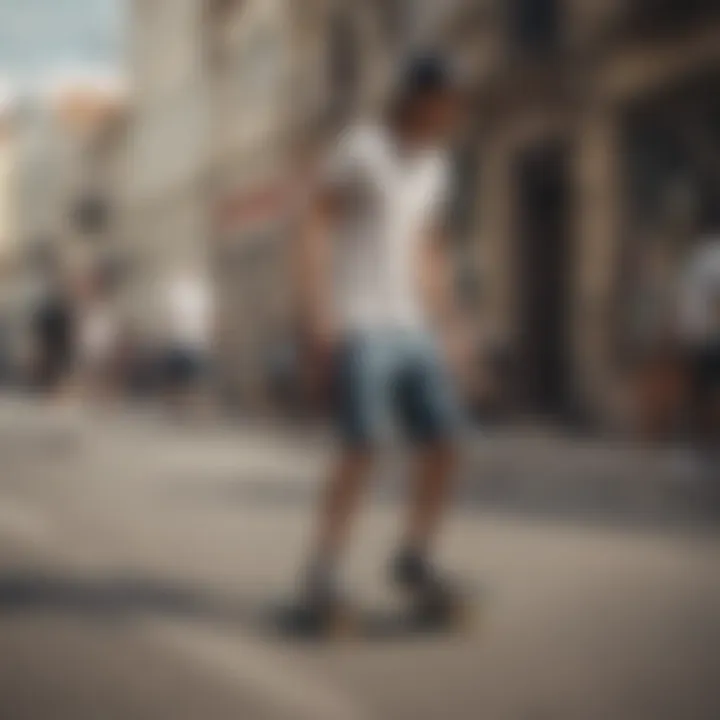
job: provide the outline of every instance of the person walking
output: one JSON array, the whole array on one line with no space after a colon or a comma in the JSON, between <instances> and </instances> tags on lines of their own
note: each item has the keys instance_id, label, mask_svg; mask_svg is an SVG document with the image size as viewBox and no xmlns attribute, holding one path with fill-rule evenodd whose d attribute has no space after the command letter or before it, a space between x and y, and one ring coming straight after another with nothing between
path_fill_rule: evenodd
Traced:
<instances>
[{"instance_id":1,"label":"person walking","mask_svg":"<svg viewBox=\"0 0 720 720\"><path fill-rule=\"evenodd\" d=\"M211 371L212 353L213 318L214 311L211 285L205 275L199 271L185 271L177 274L170 278L165 287L167 334L167 349L165 361L165 384L167 397L174 412L181 418L206 415L208 409L208 382Z\"/></svg>"},{"instance_id":2,"label":"person walking","mask_svg":"<svg viewBox=\"0 0 720 720\"><path fill-rule=\"evenodd\" d=\"M717 449L720 445L720 234L710 234L700 239L689 255L680 283L680 329L686 352L690 383L690 402L691 430L695 446L702 455L710 458L716 475L720 469Z\"/></svg>"},{"instance_id":3,"label":"person walking","mask_svg":"<svg viewBox=\"0 0 720 720\"><path fill-rule=\"evenodd\" d=\"M79 333L79 372L82 396L91 404L96 405L106 404L118 399L121 388L119 368L119 358L121 331L121 319L117 304L118 276L112 265L100 262L91 269L82 285L78 317Z\"/></svg>"},{"instance_id":4,"label":"person walking","mask_svg":"<svg viewBox=\"0 0 720 720\"><path fill-rule=\"evenodd\" d=\"M39 296L35 305L32 318L32 331L34 343L35 373L35 386L44 394L56 400L65 398L68 390L75 355L76 333L76 320L68 281L57 262L50 265L44 272Z\"/></svg>"}]
</instances>

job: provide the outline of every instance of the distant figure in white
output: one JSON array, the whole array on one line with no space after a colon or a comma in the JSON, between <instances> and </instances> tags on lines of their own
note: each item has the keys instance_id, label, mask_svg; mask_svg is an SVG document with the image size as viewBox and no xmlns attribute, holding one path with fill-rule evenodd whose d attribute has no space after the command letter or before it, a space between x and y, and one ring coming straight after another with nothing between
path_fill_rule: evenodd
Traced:
<instances>
[{"instance_id":1,"label":"distant figure in white","mask_svg":"<svg viewBox=\"0 0 720 720\"><path fill-rule=\"evenodd\" d=\"M116 278L110 267L99 266L92 269L81 286L81 295L79 301L79 367L80 390L83 398L94 404L106 404L117 398L119 390L120 317L116 301Z\"/></svg>"},{"instance_id":2,"label":"distant figure in white","mask_svg":"<svg viewBox=\"0 0 720 720\"><path fill-rule=\"evenodd\" d=\"M167 396L173 409L180 413L200 411L207 408L207 383L211 367L214 306L211 287L207 278L200 273L186 272L170 278L165 288L167 341L167 353L164 373Z\"/></svg>"}]
</instances>

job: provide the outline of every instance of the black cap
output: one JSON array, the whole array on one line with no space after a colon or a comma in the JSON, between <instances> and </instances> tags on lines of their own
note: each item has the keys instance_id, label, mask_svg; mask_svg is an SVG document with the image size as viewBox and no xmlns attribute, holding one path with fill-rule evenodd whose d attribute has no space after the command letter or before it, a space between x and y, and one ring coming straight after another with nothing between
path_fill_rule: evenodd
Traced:
<instances>
[{"instance_id":1,"label":"black cap","mask_svg":"<svg viewBox=\"0 0 720 720\"><path fill-rule=\"evenodd\" d=\"M427 54L412 57L403 70L399 81L399 94L405 97L411 97L428 93L442 92L456 89L458 85L457 80L448 62L440 55Z\"/></svg>"}]
</instances>

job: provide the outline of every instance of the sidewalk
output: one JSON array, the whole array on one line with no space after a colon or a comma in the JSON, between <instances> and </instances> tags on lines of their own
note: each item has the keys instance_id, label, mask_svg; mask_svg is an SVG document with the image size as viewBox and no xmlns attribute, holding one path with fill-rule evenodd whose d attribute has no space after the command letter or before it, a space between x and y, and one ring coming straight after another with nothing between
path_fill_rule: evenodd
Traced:
<instances>
[{"instance_id":1,"label":"sidewalk","mask_svg":"<svg viewBox=\"0 0 720 720\"><path fill-rule=\"evenodd\" d=\"M496 430L476 429L468 433L462 446L463 462L457 497L462 512L488 511L556 518L572 521L641 527L647 525L707 529L720 528L720 476L713 482L708 471L702 471L689 453L678 447L649 447L628 441L580 438L554 431L531 428L504 428ZM181 428L149 418L143 422L156 423L174 449L177 465L187 468L189 464L204 472L231 475L237 463L252 464L262 482L272 481L275 494L285 491L297 499L304 496L310 502L331 458L334 446L331 432L327 427L276 425L251 421L213 423L203 427ZM394 501L406 491L406 454L389 450L379 458L375 494L380 501Z\"/></svg>"},{"instance_id":2,"label":"sidewalk","mask_svg":"<svg viewBox=\"0 0 720 720\"><path fill-rule=\"evenodd\" d=\"M692 465L690 456L676 448L648 448L629 442L581 439L554 432L505 428L497 431L477 430L470 432L463 443L464 460L457 494L461 509L470 512L485 510L554 517L583 522L621 523L625 525L674 525L718 528L720 476L715 480ZM47 437L67 437L69 425L83 428L82 434L91 444L106 441L126 447L129 461L135 453L154 458L168 472L230 477L240 464L249 467L278 493L286 491L297 499L310 501L333 452L332 434L319 426L279 426L266 423L227 421L188 426L171 424L159 414L130 408L111 414L86 414L5 398L0 403L0 424L15 435L40 433ZM376 496L382 501L392 501L405 490L405 456L394 452L384 454L379 465Z\"/></svg>"}]
</instances>

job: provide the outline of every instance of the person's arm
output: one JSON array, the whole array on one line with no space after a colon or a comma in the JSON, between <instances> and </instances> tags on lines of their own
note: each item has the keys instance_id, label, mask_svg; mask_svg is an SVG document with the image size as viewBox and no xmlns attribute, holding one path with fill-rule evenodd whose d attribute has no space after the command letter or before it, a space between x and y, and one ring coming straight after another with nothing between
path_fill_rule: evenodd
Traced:
<instances>
[{"instance_id":1,"label":"person's arm","mask_svg":"<svg viewBox=\"0 0 720 720\"><path fill-rule=\"evenodd\" d=\"M332 270L331 233L336 212L335 201L330 192L323 192L311 204L302 222L293 263L299 315L302 326L317 341L329 341L334 331L332 312Z\"/></svg>"},{"instance_id":2,"label":"person's arm","mask_svg":"<svg viewBox=\"0 0 720 720\"><path fill-rule=\"evenodd\" d=\"M357 135L350 132L340 139L330 155L320 160L318 167L312 172L309 184L314 187L313 195L304 216L296 246L294 266L299 317L304 330L315 340L324 344L331 340L336 331L334 314L332 265L333 261L332 243L335 227L345 211L346 203L358 178L358 155L360 148Z\"/></svg>"}]
</instances>

